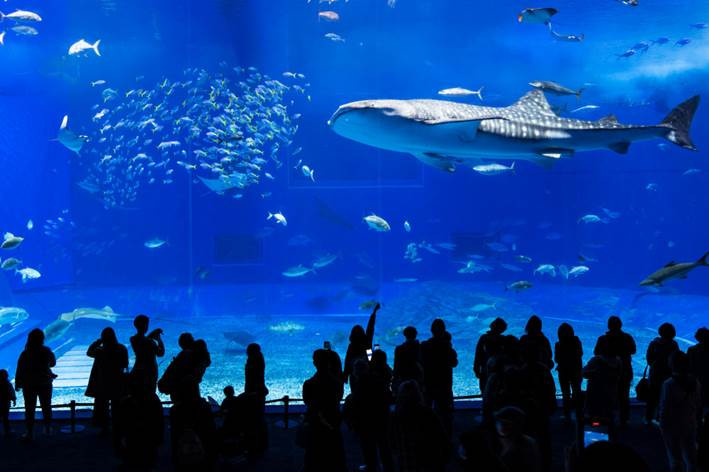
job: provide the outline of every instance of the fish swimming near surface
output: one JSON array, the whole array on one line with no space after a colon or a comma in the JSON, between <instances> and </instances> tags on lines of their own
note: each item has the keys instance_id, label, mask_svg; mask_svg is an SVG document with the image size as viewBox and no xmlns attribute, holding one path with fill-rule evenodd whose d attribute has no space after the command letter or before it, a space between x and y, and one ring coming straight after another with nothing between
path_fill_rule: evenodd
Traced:
<instances>
[{"instance_id":1,"label":"fish swimming near surface","mask_svg":"<svg viewBox=\"0 0 709 472\"><path fill-rule=\"evenodd\" d=\"M362 219L368 224L369 228L378 232L387 232L391 230L389 223L384 219L380 217L375 214L368 215Z\"/></svg>"},{"instance_id":2,"label":"fish swimming near surface","mask_svg":"<svg viewBox=\"0 0 709 472\"><path fill-rule=\"evenodd\" d=\"M42 18L36 13L30 11L20 10L19 9L9 14L4 14L0 11L0 22L6 19L17 21L28 21L41 22Z\"/></svg>"},{"instance_id":3,"label":"fish swimming near surface","mask_svg":"<svg viewBox=\"0 0 709 472\"><path fill-rule=\"evenodd\" d=\"M0 307L0 326L13 325L21 322L29 318L29 315L27 311L21 308L17 307Z\"/></svg>"},{"instance_id":4,"label":"fish swimming near surface","mask_svg":"<svg viewBox=\"0 0 709 472\"><path fill-rule=\"evenodd\" d=\"M33 280L41 278L41 273L35 269L27 267L22 269L17 270L15 272L21 276L22 283L26 283L29 280Z\"/></svg>"},{"instance_id":5,"label":"fish swimming near surface","mask_svg":"<svg viewBox=\"0 0 709 472\"><path fill-rule=\"evenodd\" d=\"M699 103L699 96L694 96L673 109L659 125L621 125L613 115L596 121L585 121L557 116L552 111L543 93L539 89L528 93L515 103L507 107L485 107L447 101L419 99L409 100L367 100L349 103L339 107L328 123L334 132L355 141L379 148L412 154L422 162L450 172L461 162L491 159L527 159L547 167L563 157L573 156L576 152L600 149L609 149L621 154L627 153L631 142L662 137L685 149L696 150L689 133L692 119Z\"/></svg>"},{"instance_id":6,"label":"fish swimming near surface","mask_svg":"<svg viewBox=\"0 0 709 472\"><path fill-rule=\"evenodd\" d=\"M322 268L327 266L333 263L339 258L339 254L326 254L317 258L313 263L313 268Z\"/></svg>"},{"instance_id":7,"label":"fish swimming near surface","mask_svg":"<svg viewBox=\"0 0 709 472\"><path fill-rule=\"evenodd\" d=\"M517 19L519 23L542 24L548 24L553 16L559 12L554 8L526 8L519 13Z\"/></svg>"},{"instance_id":8,"label":"fish swimming near surface","mask_svg":"<svg viewBox=\"0 0 709 472\"><path fill-rule=\"evenodd\" d=\"M167 243L168 242L159 238L153 238L146 241L145 240L144 246L149 249L156 249L161 247Z\"/></svg>"},{"instance_id":9,"label":"fish swimming near surface","mask_svg":"<svg viewBox=\"0 0 709 472\"><path fill-rule=\"evenodd\" d=\"M506 166L501 164L495 164L497 163L480 165L473 166L473 170L481 174L486 175L497 175L511 172L514 173L514 161L510 166Z\"/></svg>"},{"instance_id":10,"label":"fish swimming near surface","mask_svg":"<svg viewBox=\"0 0 709 472\"><path fill-rule=\"evenodd\" d=\"M68 149L78 154L86 141L84 137L78 135L69 129L68 128L68 115L65 115L62 120L59 131L58 130L57 140Z\"/></svg>"},{"instance_id":11,"label":"fish swimming near surface","mask_svg":"<svg viewBox=\"0 0 709 472\"><path fill-rule=\"evenodd\" d=\"M25 239L8 232L4 234L3 241L0 245L0 249L7 249L9 250L17 248Z\"/></svg>"},{"instance_id":12,"label":"fish swimming near surface","mask_svg":"<svg viewBox=\"0 0 709 472\"><path fill-rule=\"evenodd\" d=\"M30 26L22 25L17 25L19 26L12 27L11 30L15 33L19 35L30 36L35 36L39 34L39 32L34 28Z\"/></svg>"},{"instance_id":13,"label":"fish swimming near surface","mask_svg":"<svg viewBox=\"0 0 709 472\"><path fill-rule=\"evenodd\" d=\"M306 327L302 324L290 321L285 321L279 323L273 324L269 326L269 330L276 333L282 333L291 335L296 332L303 331Z\"/></svg>"},{"instance_id":14,"label":"fish swimming near surface","mask_svg":"<svg viewBox=\"0 0 709 472\"><path fill-rule=\"evenodd\" d=\"M83 39L80 40L71 45L67 53L71 56L77 55L85 52L91 50L97 55L95 56L101 56L99 49L99 45L101 40L97 40L94 44L89 43Z\"/></svg>"},{"instance_id":15,"label":"fish swimming near surface","mask_svg":"<svg viewBox=\"0 0 709 472\"><path fill-rule=\"evenodd\" d=\"M483 100L482 91L484 87L481 87L477 90L470 90L463 88L457 87L452 88L444 89L438 92L439 95L446 96L465 96L476 95L481 101Z\"/></svg>"},{"instance_id":16,"label":"fish swimming near surface","mask_svg":"<svg viewBox=\"0 0 709 472\"><path fill-rule=\"evenodd\" d=\"M318 18L327 21L334 22L339 21L340 17L338 13L333 11L321 11L319 12L318 13Z\"/></svg>"},{"instance_id":17,"label":"fish swimming near surface","mask_svg":"<svg viewBox=\"0 0 709 472\"><path fill-rule=\"evenodd\" d=\"M529 85L535 88L554 95L559 96L574 95L580 97L585 88L582 88L575 90L569 88L561 85L555 82L549 81L534 81L529 83Z\"/></svg>"},{"instance_id":18,"label":"fish swimming near surface","mask_svg":"<svg viewBox=\"0 0 709 472\"><path fill-rule=\"evenodd\" d=\"M267 216L267 220L275 219L273 220L278 224L282 224L284 227L287 226L287 220L285 216L280 212L273 213L269 212Z\"/></svg>"},{"instance_id":19,"label":"fish swimming near surface","mask_svg":"<svg viewBox=\"0 0 709 472\"><path fill-rule=\"evenodd\" d=\"M709 256L709 252L706 252L701 258L694 262L684 262L678 263L674 261L670 262L650 275L639 284L642 286L662 286L667 280L676 279L683 279L687 278L688 273L694 269L701 266L709 266L707 259Z\"/></svg>"},{"instance_id":20,"label":"fish swimming near surface","mask_svg":"<svg viewBox=\"0 0 709 472\"><path fill-rule=\"evenodd\" d=\"M510 284L506 286L505 290L508 291L513 290L517 292L521 291L526 290L533 287L533 285L530 281L520 280L522 281L517 281Z\"/></svg>"},{"instance_id":21,"label":"fish swimming near surface","mask_svg":"<svg viewBox=\"0 0 709 472\"><path fill-rule=\"evenodd\" d=\"M4 260L0 266L1 270L12 270L16 268L23 263L22 262L22 261L13 257Z\"/></svg>"},{"instance_id":22,"label":"fish swimming near surface","mask_svg":"<svg viewBox=\"0 0 709 472\"><path fill-rule=\"evenodd\" d=\"M302 265L291 267L282 272L282 275L286 277L293 278L301 277L306 275L309 273L314 272L313 268L309 268Z\"/></svg>"},{"instance_id":23,"label":"fish swimming near surface","mask_svg":"<svg viewBox=\"0 0 709 472\"><path fill-rule=\"evenodd\" d=\"M100 309L94 308L78 308L66 313L62 313L58 318L68 322L72 322L82 318L89 319L96 319L113 323L116 322L120 315L116 314L110 306L106 306Z\"/></svg>"}]
</instances>

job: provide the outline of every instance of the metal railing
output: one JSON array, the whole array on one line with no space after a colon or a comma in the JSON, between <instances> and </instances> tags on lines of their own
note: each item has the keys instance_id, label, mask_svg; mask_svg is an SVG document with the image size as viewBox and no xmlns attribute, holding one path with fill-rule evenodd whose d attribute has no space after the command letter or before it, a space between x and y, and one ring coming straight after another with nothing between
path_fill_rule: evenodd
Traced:
<instances>
[{"instance_id":1,"label":"metal railing","mask_svg":"<svg viewBox=\"0 0 709 472\"><path fill-rule=\"evenodd\" d=\"M69 409L69 433L76 433L77 415L77 408L93 407L94 403L83 402L79 402L72 400L67 403L50 405L51 411ZM282 397L265 401L266 405L283 404L282 419L283 429L290 429L291 406L294 404L303 404L303 399L291 397L287 394ZM481 399L481 394L470 395L454 397L454 402ZM25 411L23 406L9 408L12 411ZM168 406L172 405L172 401L161 401L162 406Z\"/></svg>"}]
</instances>

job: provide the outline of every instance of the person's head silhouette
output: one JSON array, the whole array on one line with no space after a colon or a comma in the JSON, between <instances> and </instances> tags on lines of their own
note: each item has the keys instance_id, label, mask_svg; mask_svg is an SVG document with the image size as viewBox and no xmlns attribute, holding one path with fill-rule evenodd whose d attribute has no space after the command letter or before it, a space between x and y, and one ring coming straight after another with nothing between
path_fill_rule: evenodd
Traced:
<instances>
[{"instance_id":1,"label":"person's head silhouette","mask_svg":"<svg viewBox=\"0 0 709 472\"><path fill-rule=\"evenodd\" d=\"M443 320L439 318L437 318L433 320L433 321L430 329L433 336L436 337L443 336L446 330L445 324Z\"/></svg>"},{"instance_id":2,"label":"person's head silhouette","mask_svg":"<svg viewBox=\"0 0 709 472\"><path fill-rule=\"evenodd\" d=\"M542 333L542 322L540 318L536 315L532 315L529 319L525 327L525 332L530 335L534 335Z\"/></svg>"},{"instance_id":3,"label":"person's head silhouette","mask_svg":"<svg viewBox=\"0 0 709 472\"><path fill-rule=\"evenodd\" d=\"M39 328L35 328L28 333L26 345L26 349L32 350L40 347L44 345L45 336L43 331Z\"/></svg>"},{"instance_id":4,"label":"person's head silhouette","mask_svg":"<svg viewBox=\"0 0 709 472\"><path fill-rule=\"evenodd\" d=\"M608 328L608 330L612 332L616 332L620 331L622 327L622 322L621 320L618 316L614 315L609 317L607 324Z\"/></svg>"},{"instance_id":5,"label":"person's head silhouette","mask_svg":"<svg viewBox=\"0 0 709 472\"><path fill-rule=\"evenodd\" d=\"M676 329L672 324L668 323L663 323L658 329L658 333L661 338L667 340L673 340L676 335Z\"/></svg>"},{"instance_id":6,"label":"person's head silhouette","mask_svg":"<svg viewBox=\"0 0 709 472\"><path fill-rule=\"evenodd\" d=\"M178 340L178 344L181 349L186 350L190 349L193 347L194 343L195 342L192 334L188 332L186 332L179 335Z\"/></svg>"},{"instance_id":7,"label":"person's head silhouette","mask_svg":"<svg viewBox=\"0 0 709 472\"><path fill-rule=\"evenodd\" d=\"M118 343L116 335L112 327L107 327L102 330L101 335L101 340L104 345L114 345Z\"/></svg>"},{"instance_id":8,"label":"person's head silhouette","mask_svg":"<svg viewBox=\"0 0 709 472\"><path fill-rule=\"evenodd\" d=\"M507 324L505 320L501 318L498 317L493 320L489 325L490 331L497 334L501 334L505 332L507 328Z\"/></svg>"},{"instance_id":9,"label":"person's head silhouette","mask_svg":"<svg viewBox=\"0 0 709 472\"><path fill-rule=\"evenodd\" d=\"M418 333L416 328L412 326L408 326L403 330L403 334L406 340L411 341L415 340L416 338Z\"/></svg>"},{"instance_id":10,"label":"person's head silhouette","mask_svg":"<svg viewBox=\"0 0 709 472\"><path fill-rule=\"evenodd\" d=\"M147 333L149 326L149 319L146 315L140 314L136 316L133 323L138 333L143 335Z\"/></svg>"},{"instance_id":11,"label":"person's head silhouette","mask_svg":"<svg viewBox=\"0 0 709 472\"><path fill-rule=\"evenodd\" d=\"M572 338L575 334L572 326L564 321L558 328L557 333L560 340Z\"/></svg>"}]
</instances>

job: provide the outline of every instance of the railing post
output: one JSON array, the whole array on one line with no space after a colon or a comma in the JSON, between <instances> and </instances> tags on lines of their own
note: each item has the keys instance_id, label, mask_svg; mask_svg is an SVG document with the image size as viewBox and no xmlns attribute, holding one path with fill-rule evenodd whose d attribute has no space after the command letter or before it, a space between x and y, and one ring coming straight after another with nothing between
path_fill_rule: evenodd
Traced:
<instances>
[{"instance_id":1,"label":"railing post","mask_svg":"<svg viewBox=\"0 0 709 472\"><path fill-rule=\"evenodd\" d=\"M71 399L70 404L70 430L72 434L76 432L76 401Z\"/></svg>"},{"instance_id":2,"label":"railing post","mask_svg":"<svg viewBox=\"0 0 709 472\"><path fill-rule=\"evenodd\" d=\"M283 396L284 406L284 429L289 429L289 405L290 399L288 395Z\"/></svg>"}]
</instances>

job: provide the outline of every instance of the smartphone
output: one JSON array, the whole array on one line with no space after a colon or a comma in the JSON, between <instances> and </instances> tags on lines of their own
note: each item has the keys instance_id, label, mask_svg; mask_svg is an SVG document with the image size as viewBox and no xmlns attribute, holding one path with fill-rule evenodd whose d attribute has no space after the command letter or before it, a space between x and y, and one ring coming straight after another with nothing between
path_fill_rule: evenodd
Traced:
<instances>
[{"instance_id":1,"label":"smartphone","mask_svg":"<svg viewBox=\"0 0 709 472\"><path fill-rule=\"evenodd\" d=\"M372 355L372 349L367 349L366 352L368 360L369 361L371 361Z\"/></svg>"},{"instance_id":2,"label":"smartphone","mask_svg":"<svg viewBox=\"0 0 709 472\"><path fill-rule=\"evenodd\" d=\"M609 441L608 431L608 427L601 423L595 421L585 425L584 430L584 448L595 442L602 441Z\"/></svg>"},{"instance_id":3,"label":"smartphone","mask_svg":"<svg viewBox=\"0 0 709 472\"><path fill-rule=\"evenodd\" d=\"M380 349L380 345L378 344L374 344L373 346L373 350L375 351Z\"/></svg>"},{"instance_id":4,"label":"smartphone","mask_svg":"<svg viewBox=\"0 0 709 472\"><path fill-rule=\"evenodd\" d=\"M326 350L331 350L331 342L329 341L324 341L323 348Z\"/></svg>"}]
</instances>

